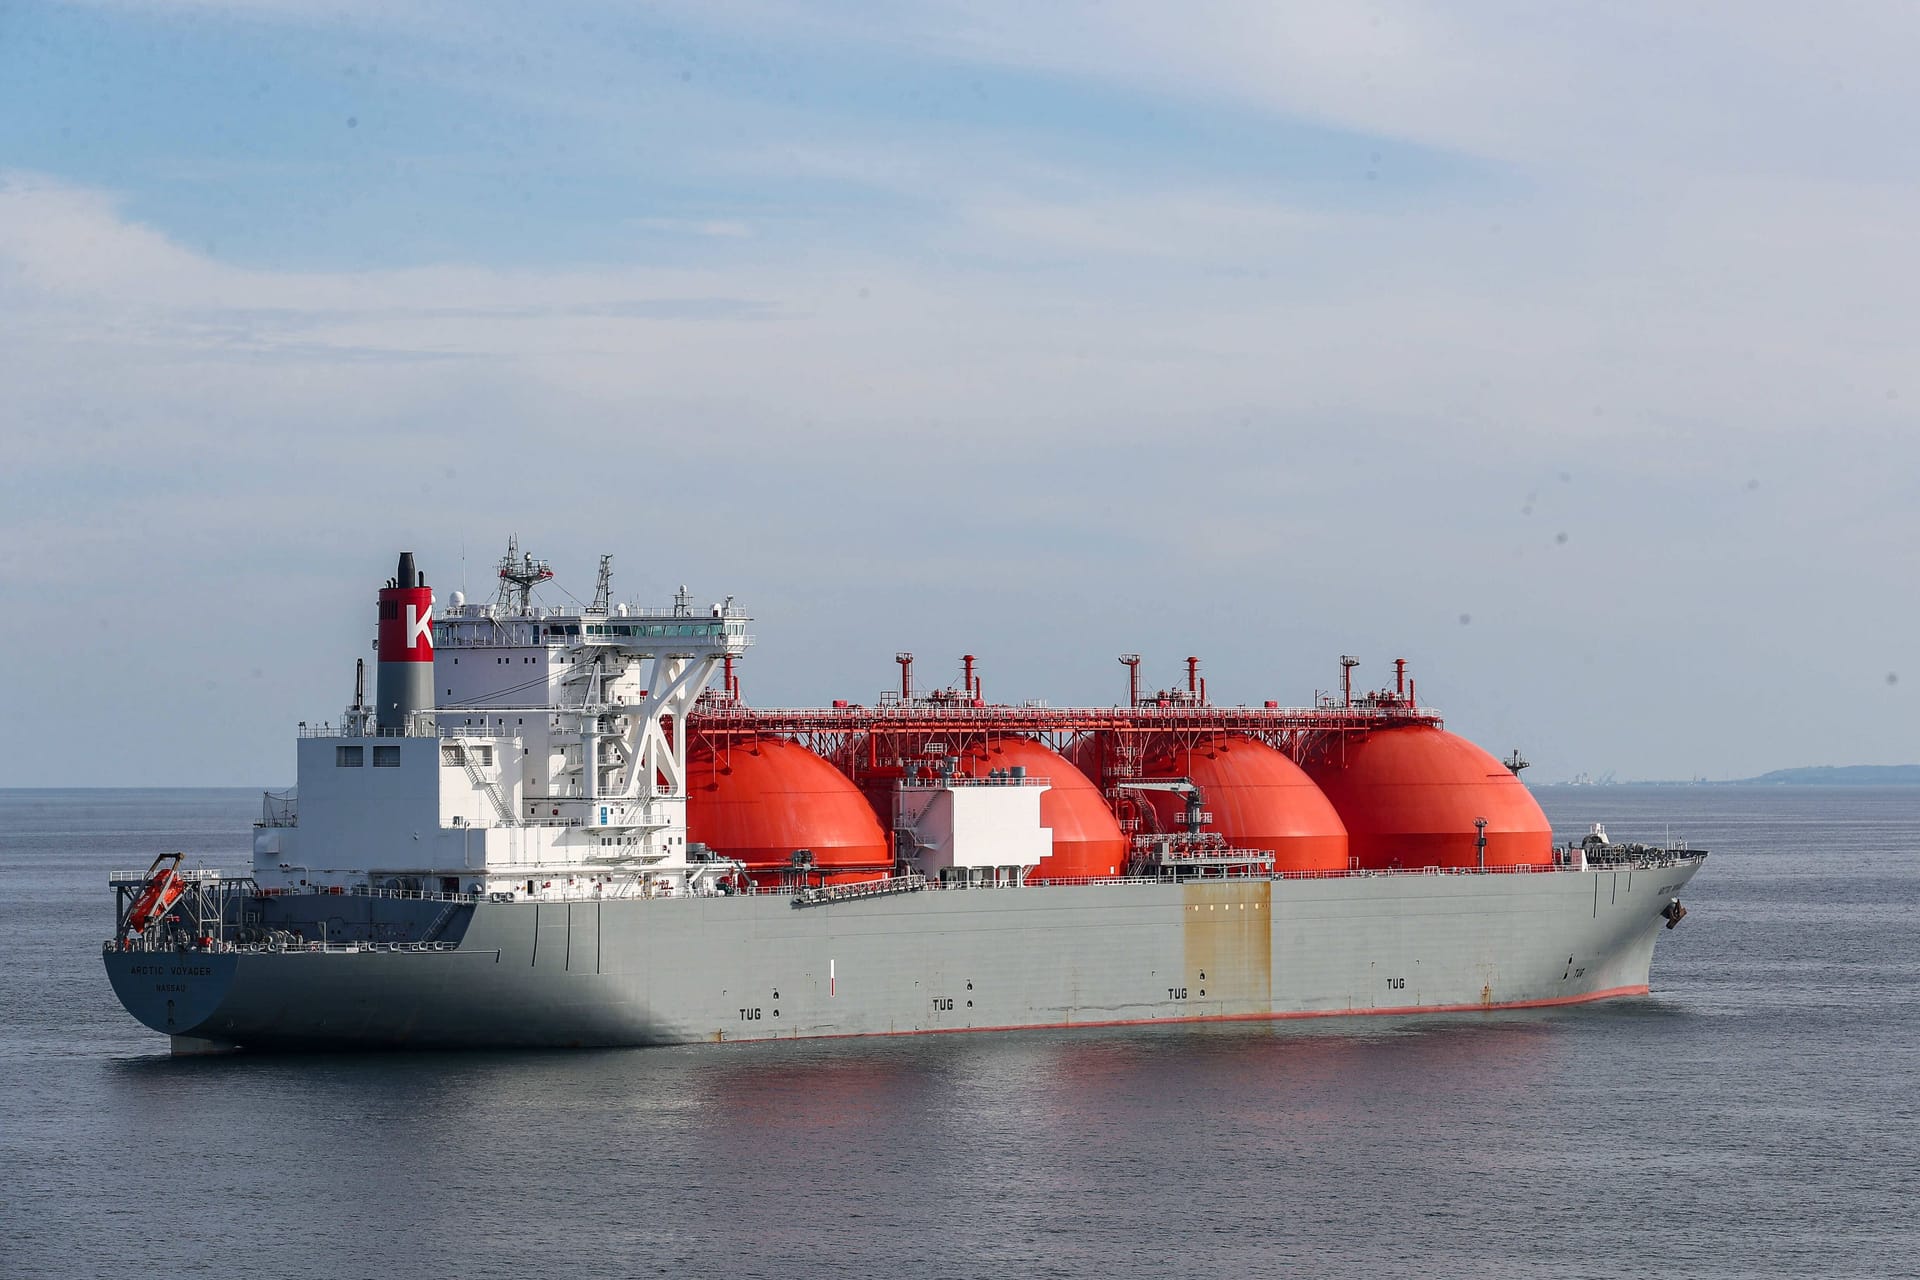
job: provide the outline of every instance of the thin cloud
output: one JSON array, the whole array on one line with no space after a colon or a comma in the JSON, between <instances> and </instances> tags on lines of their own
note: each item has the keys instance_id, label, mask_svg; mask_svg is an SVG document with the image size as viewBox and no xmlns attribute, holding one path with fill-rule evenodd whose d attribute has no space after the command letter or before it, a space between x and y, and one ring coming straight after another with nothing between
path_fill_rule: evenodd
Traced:
<instances>
[{"instance_id":1,"label":"thin cloud","mask_svg":"<svg viewBox=\"0 0 1920 1280\"><path fill-rule=\"evenodd\" d=\"M1490 740L1542 743L1573 768L1692 772L1647 725L1713 724L1734 774L1778 766L1776 723L1795 723L1797 751L1904 752L1899 725L1833 699L1824 656L1913 632L1899 558L1914 542L1919 261L1905 17L1868 5L1794 40L1780 5L1699 19L1658 7L1024 6L649 9L649 19L732 37L698 67L630 55L615 6L555 28L480 7L430 32L414 17L345 10L359 34L411 23L379 47L382 81L417 88L417 119L471 118L476 154L431 135L379 156L407 175L544 164L532 214L375 268L315 270L313 261L357 261L320 219L231 257L207 247L206 207L157 196L151 173L193 174L194 147L88 182L16 172L0 183L0 348L10 466L0 480L0 528L60 607L84 608L105 583L145 617L180 611L180 558L261 582L331 582L343 558L379 564L402 536L445 564L511 526L587 566L601 549L715 578L770 607L751 685L811 699L863 689L865 652L884 677L899 632L996 640L1012 652L1001 687L1063 698L1121 648L1206 655L1218 683L1299 695L1326 655L1409 647L1457 726ZM1328 161L1237 142L1304 118L1347 132L1313 139L1359 168L1378 138L1479 159L1446 183L1396 183L1390 164L1370 202L1299 179ZM971 114L960 98L906 120L821 84L871 85L869 64L949 77L1024 97ZM317 170L366 227L460 212L428 182L395 196L343 161ZM19 717L70 737L35 741L24 770L86 751L77 668L28 693ZM174 9L244 54L252 23L329 25L324 5ZM194 641L186 622L129 680L163 688ZM290 626L280 656L323 675L341 647ZM245 155L221 153L192 187L248 191ZM1215 111L1235 145L1187 154L1182 129ZM1131 152L1127 124L1173 108L1198 114ZM614 189L569 182L624 163L642 175ZM216 726L260 712L239 700L190 717ZM595 233L548 254L545 236L593 218ZM267 156L276 183L313 153ZM1008 639L1008 601L1036 623ZM331 685L289 716L338 703ZM879 627L876 602L913 604ZM381 137L365 113L353 146Z\"/></svg>"},{"instance_id":2,"label":"thin cloud","mask_svg":"<svg viewBox=\"0 0 1920 1280\"><path fill-rule=\"evenodd\" d=\"M748 239L754 234L752 225L743 219L641 218L633 220L632 225L639 230L668 234L720 239Z\"/></svg>"}]
</instances>

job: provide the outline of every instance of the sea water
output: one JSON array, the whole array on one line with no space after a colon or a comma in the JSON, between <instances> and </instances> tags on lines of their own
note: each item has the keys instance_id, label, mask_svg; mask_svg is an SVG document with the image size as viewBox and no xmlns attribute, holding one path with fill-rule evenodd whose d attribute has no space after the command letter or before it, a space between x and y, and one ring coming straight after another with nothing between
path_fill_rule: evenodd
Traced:
<instances>
[{"instance_id":1,"label":"sea water","mask_svg":"<svg viewBox=\"0 0 1920 1280\"><path fill-rule=\"evenodd\" d=\"M583 1052L257 1056L181 1060L117 1007L97 953L113 922L106 873L179 848L212 865L245 865L255 791L0 791L0 1276L1083 1276L1886 1277L1920 1270L1920 1132L1913 1099L1920 1076L1920 789L1608 787L1539 792L1563 840L1601 819L1616 839L1687 839L1714 852L1686 895L1690 915L1656 950L1652 997L1548 1011Z\"/></svg>"}]
</instances>

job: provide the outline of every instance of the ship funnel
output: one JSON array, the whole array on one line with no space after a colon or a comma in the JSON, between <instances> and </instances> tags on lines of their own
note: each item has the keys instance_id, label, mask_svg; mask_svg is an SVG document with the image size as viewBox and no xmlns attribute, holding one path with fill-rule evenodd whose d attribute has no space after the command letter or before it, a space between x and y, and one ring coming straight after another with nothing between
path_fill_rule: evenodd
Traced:
<instances>
[{"instance_id":1,"label":"ship funnel","mask_svg":"<svg viewBox=\"0 0 1920 1280\"><path fill-rule=\"evenodd\" d=\"M397 574L378 594L378 662L376 686L376 727L383 732L405 733L415 713L433 710L432 594L410 551L399 555Z\"/></svg>"}]
</instances>

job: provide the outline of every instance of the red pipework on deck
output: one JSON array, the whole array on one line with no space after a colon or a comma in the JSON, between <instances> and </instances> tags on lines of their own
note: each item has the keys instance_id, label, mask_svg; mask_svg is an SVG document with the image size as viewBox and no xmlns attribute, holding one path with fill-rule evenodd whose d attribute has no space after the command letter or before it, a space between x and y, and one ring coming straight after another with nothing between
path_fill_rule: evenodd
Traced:
<instances>
[{"instance_id":1,"label":"red pipework on deck","mask_svg":"<svg viewBox=\"0 0 1920 1280\"><path fill-rule=\"evenodd\" d=\"M964 654L962 658L963 662L963 694L967 699L977 701L980 697L974 672L975 656L971 654Z\"/></svg>"},{"instance_id":2,"label":"red pipework on deck","mask_svg":"<svg viewBox=\"0 0 1920 1280\"><path fill-rule=\"evenodd\" d=\"M1396 658L1394 661L1396 678L1395 691L1397 697L1404 698L1407 692L1406 681L1406 673L1407 661L1403 658Z\"/></svg>"},{"instance_id":3,"label":"red pipework on deck","mask_svg":"<svg viewBox=\"0 0 1920 1280\"><path fill-rule=\"evenodd\" d=\"M979 745L1026 737L1070 756L1103 791L1116 779L1145 776L1142 763L1152 753L1195 748L1229 734L1266 745L1299 762L1312 752L1337 761L1343 757L1347 739L1398 726L1441 727L1439 716L1417 712L1413 681L1408 677L1404 702L1383 695L1352 703L1350 677L1343 681L1349 705L1326 701L1311 707L1213 707L1193 657L1188 688L1142 698L1138 684L1139 654L1120 656L1129 673L1129 703L1123 706L1066 708L996 705L946 694L915 698L909 652L897 654L902 673L900 701L890 694L872 708L838 701L828 708L748 708L736 699L707 702L689 718L693 741L718 752L749 739L786 738L825 758L852 778L876 808L884 811L895 779L932 774L937 758L952 758ZM976 696L982 688L976 659L962 669Z\"/></svg>"},{"instance_id":4,"label":"red pipework on deck","mask_svg":"<svg viewBox=\"0 0 1920 1280\"><path fill-rule=\"evenodd\" d=\"M973 736L1021 735L1066 738L1080 734L1154 735L1243 734L1286 747L1303 736L1365 731L1398 724L1440 725L1440 717L1394 708L1197 707L1176 702L1144 702L1138 707L1057 708L987 705L976 709L923 700L907 705L788 708L706 707L689 717L694 731L711 738L778 735L802 739L821 754L838 755L837 746L861 745L866 758L877 761L889 748L880 739L908 741L925 737L947 741L951 755L955 743Z\"/></svg>"},{"instance_id":5,"label":"red pipework on deck","mask_svg":"<svg viewBox=\"0 0 1920 1280\"><path fill-rule=\"evenodd\" d=\"M1190 656L1186 659L1187 669L1187 686L1189 694L1198 695L1197 673L1200 660L1197 656Z\"/></svg>"}]
</instances>

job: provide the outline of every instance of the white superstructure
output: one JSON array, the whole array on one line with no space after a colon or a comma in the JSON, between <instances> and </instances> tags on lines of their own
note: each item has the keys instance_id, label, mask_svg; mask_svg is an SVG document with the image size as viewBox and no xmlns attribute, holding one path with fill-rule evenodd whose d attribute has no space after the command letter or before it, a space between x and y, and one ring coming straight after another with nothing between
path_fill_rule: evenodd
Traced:
<instances>
[{"instance_id":1,"label":"white superstructure","mask_svg":"<svg viewBox=\"0 0 1920 1280\"><path fill-rule=\"evenodd\" d=\"M338 724L301 727L296 798L256 829L254 872L263 889L356 888L565 897L685 892L715 871L713 864L689 859L686 823L687 715L717 668L749 646L748 615L729 600L697 607L683 586L668 608L609 603L605 563L594 605L572 609L533 604L529 592L506 590L491 604L469 604L457 593L432 624L433 707L412 709L400 727L381 728L360 698Z\"/></svg>"}]
</instances>

